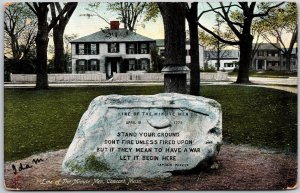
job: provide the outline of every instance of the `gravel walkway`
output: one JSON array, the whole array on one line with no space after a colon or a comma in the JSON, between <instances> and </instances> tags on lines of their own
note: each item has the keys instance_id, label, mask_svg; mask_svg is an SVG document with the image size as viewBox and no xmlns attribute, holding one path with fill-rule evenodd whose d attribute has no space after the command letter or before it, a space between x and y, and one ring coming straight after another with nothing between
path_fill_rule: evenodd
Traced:
<instances>
[{"instance_id":1,"label":"gravel walkway","mask_svg":"<svg viewBox=\"0 0 300 193\"><path fill-rule=\"evenodd\" d=\"M150 179L118 179L117 181L112 179L90 179L73 176L64 175L61 171L61 164L67 149L34 155L25 159L12 162L5 162L5 185L7 189L12 190L277 190L294 188L297 180L297 156L292 154L288 155L274 151L262 150L251 147L245 146L223 145L218 156L219 168L216 170L205 171L196 174L172 176L168 178ZM13 164L19 168L21 162L24 169L28 163L33 167L17 172L15 175L11 165ZM34 159L41 159L45 160L36 164L31 161Z\"/></svg>"}]
</instances>

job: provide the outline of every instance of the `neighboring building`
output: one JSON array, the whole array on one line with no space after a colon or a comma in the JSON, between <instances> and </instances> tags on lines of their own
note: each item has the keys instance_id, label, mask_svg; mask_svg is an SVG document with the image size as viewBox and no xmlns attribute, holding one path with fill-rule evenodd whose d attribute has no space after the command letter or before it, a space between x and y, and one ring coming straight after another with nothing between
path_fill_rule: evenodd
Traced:
<instances>
[{"instance_id":1,"label":"neighboring building","mask_svg":"<svg viewBox=\"0 0 300 193\"><path fill-rule=\"evenodd\" d=\"M231 71L238 66L238 63L240 55L239 50L221 50L220 53L220 63L219 70ZM207 66L213 66L216 70L218 67L218 61L217 63L218 53L215 51L205 51L205 62Z\"/></svg>"},{"instance_id":2,"label":"neighboring building","mask_svg":"<svg viewBox=\"0 0 300 193\"><path fill-rule=\"evenodd\" d=\"M158 49L158 54L162 56L164 56L165 50L165 48L164 39L157 39L156 42L156 46ZM204 66L204 48L203 46L199 44L199 62L200 68ZM186 64L189 65L191 61L190 50L190 43L188 40L186 43Z\"/></svg>"},{"instance_id":3,"label":"neighboring building","mask_svg":"<svg viewBox=\"0 0 300 193\"><path fill-rule=\"evenodd\" d=\"M277 71L284 70L288 70L286 67L286 60L282 52L280 51L270 43L260 43L257 51L253 58L252 69L253 70L272 70ZM290 64L290 71L297 71L298 67L298 62L297 57L298 51L297 47L292 50L292 54ZM277 43L276 47L280 47L280 43Z\"/></svg>"},{"instance_id":4,"label":"neighboring building","mask_svg":"<svg viewBox=\"0 0 300 193\"><path fill-rule=\"evenodd\" d=\"M138 34L128 30L119 28L119 21L111 21L111 29L104 29L95 33L70 41L72 49L72 73L98 73L96 72L106 73L107 78L113 77L113 73L129 72L127 71L138 72L144 72L151 68L151 60L150 49L155 46L155 40Z\"/></svg>"},{"instance_id":5,"label":"neighboring building","mask_svg":"<svg viewBox=\"0 0 300 193\"><path fill-rule=\"evenodd\" d=\"M280 51L271 44L269 43L260 43L258 46L257 52L255 54L252 60L252 68L249 69L253 70L283 70L282 66L280 65L281 63ZM279 44L276 46L280 46L280 44Z\"/></svg>"},{"instance_id":6,"label":"neighboring building","mask_svg":"<svg viewBox=\"0 0 300 193\"><path fill-rule=\"evenodd\" d=\"M287 70L286 68L285 59L282 53L270 43L260 43L256 52L253 58L250 66L250 70L272 70L276 71L283 70ZM223 70L230 71L237 67L239 62L240 54L239 50L222 50L220 54L220 69L218 70ZM217 69L217 51L205 51L205 64L209 66L211 65ZM297 71L298 67L297 53L298 49L294 47L292 54L290 68L291 71ZM280 47L280 44L275 45Z\"/></svg>"}]
</instances>

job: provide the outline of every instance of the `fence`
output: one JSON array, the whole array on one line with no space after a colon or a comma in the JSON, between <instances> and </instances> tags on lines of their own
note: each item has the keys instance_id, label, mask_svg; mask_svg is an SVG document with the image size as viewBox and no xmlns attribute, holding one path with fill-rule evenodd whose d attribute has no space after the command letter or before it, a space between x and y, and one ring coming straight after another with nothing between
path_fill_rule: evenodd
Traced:
<instances>
[{"instance_id":1,"label":"fence","mask_svg":"<svg viewBox=\"0 0 300 193\"><path fill-rule=\"evenodd\" d=\"M104 73L98 73L96 74L48 74L48 79L49 83L68 82L97 82L106 81L106 74ZM35 83L36 81L36 75L30 74L11 74L10 79L12 83Z\"/></svg>"},{"instance_id":2,"label":"fence","mask_svg":"<svg viewBox=\"0 0 300 193\"><path fill-rule=\"evenodd\" d=\"M114 73L113 76L113 81L129 82L130 81L163 81L164 79L164 78L163 74L159 73L125 73Z\"/></svg>"},{"instance_id":3,"label":"fence","mask_svg":"<svg viewBox=\"0 0 300 193\"><path fill-rule=\"evenodd\" d=\"M164 79L164 77L162 73L141 73L137 74L125 73L114 73L113 77L113 81L129 82L132 81L163 81ZM205 73L200 73L200 79L204 81L225 81L229 80L228 78L228 74L229 73L225 72L207 73L203 72ZM187 74L187 80L190 80L190 76L191 75Z\"/></svg>"},{"instance_id":4,"label":"fence","mask_svg":"<svg viewBox=\"0 0 300 193\"><path fill-rule=\"evenodd\" d=\"M70 82L103 82L107 81L105 73L98 73L94 74L48 74L48 79L49 83ZM145 82L161 82L165 79L162 73L113 73L113 78L109 81L118 82L140 82L138 81ZM203 81L225 81L229 80L227 72L218 72L216 73L200 73L200 79ZM11 74L10 79L12 83L36 83L36 75L30 74ZM188 73L187 77L188 81L190 79L190 75Z\"/></svg>"}]
</instances>

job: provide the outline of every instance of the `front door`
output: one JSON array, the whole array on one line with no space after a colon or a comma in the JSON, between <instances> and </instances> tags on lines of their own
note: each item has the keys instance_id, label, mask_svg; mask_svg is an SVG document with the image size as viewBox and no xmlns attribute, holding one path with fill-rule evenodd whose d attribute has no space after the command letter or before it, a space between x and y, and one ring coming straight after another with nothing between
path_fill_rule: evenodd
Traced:
<instances>
[{"instance_id":1,"label":"front door","mask_svg":"<svg viewBox=\"0 0 300 193\"><path fill-rule=\"evenodd\" d=\"M113 76L113 73L117 73L117 66L118 62L114 57L112 61L111 59L111 72Z\"/></svg>"},{"instance_id":2,"label":"front door","mask_svg":"<svg viewBox=\"0 0 300 193\"><path fill-rule=\"evenodd\" d=\"M258 60L257 66L257 70L263 70L264 62L264 60Z\"/></svg>"},{"instance_id":3,"label":"front door","mask_svg":"<svg viewBox=\"0 0 300 193\"><path fill-rule=\"evenodd\" d=\"M118 65L120 65L121 58L117 57L107 57L106 60L106 72L107 78L109 78L113 77L113 73L117 73L118 71Z\"/></svg>"}]
</instances>

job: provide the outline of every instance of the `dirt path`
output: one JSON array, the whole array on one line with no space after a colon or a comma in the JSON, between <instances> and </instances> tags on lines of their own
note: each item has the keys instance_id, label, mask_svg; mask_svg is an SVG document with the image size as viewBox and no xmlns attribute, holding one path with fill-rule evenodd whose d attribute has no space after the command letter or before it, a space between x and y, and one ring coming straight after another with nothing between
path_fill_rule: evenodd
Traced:
<instances>
[{"instance_id":1,"label":"dirt path","mask_svg":"<svg viewBox=\"0 0 300 193\"><path fill-rule=\"evenodd\" d=\"M278 190L290 188L295 186L297 178L297 155L287 155L280 153L265 150L261 150L251 147L245 146L223 145L218 156L219 168L216 170L207 171L196 174L172 176L168 178L152 179L102 179L89 179L65 175L61 173L61 164L67 149L35 155L25 159L12 162L5 162L5 184L7 189L32 190L268 190ZM33 167L20 171L15 175L11 164L13 164L19 168L21 162L24 169L28 163ZM36 164L31 162L34 159L41 159L45 160Z\"/></svg>"}]
</instances>

